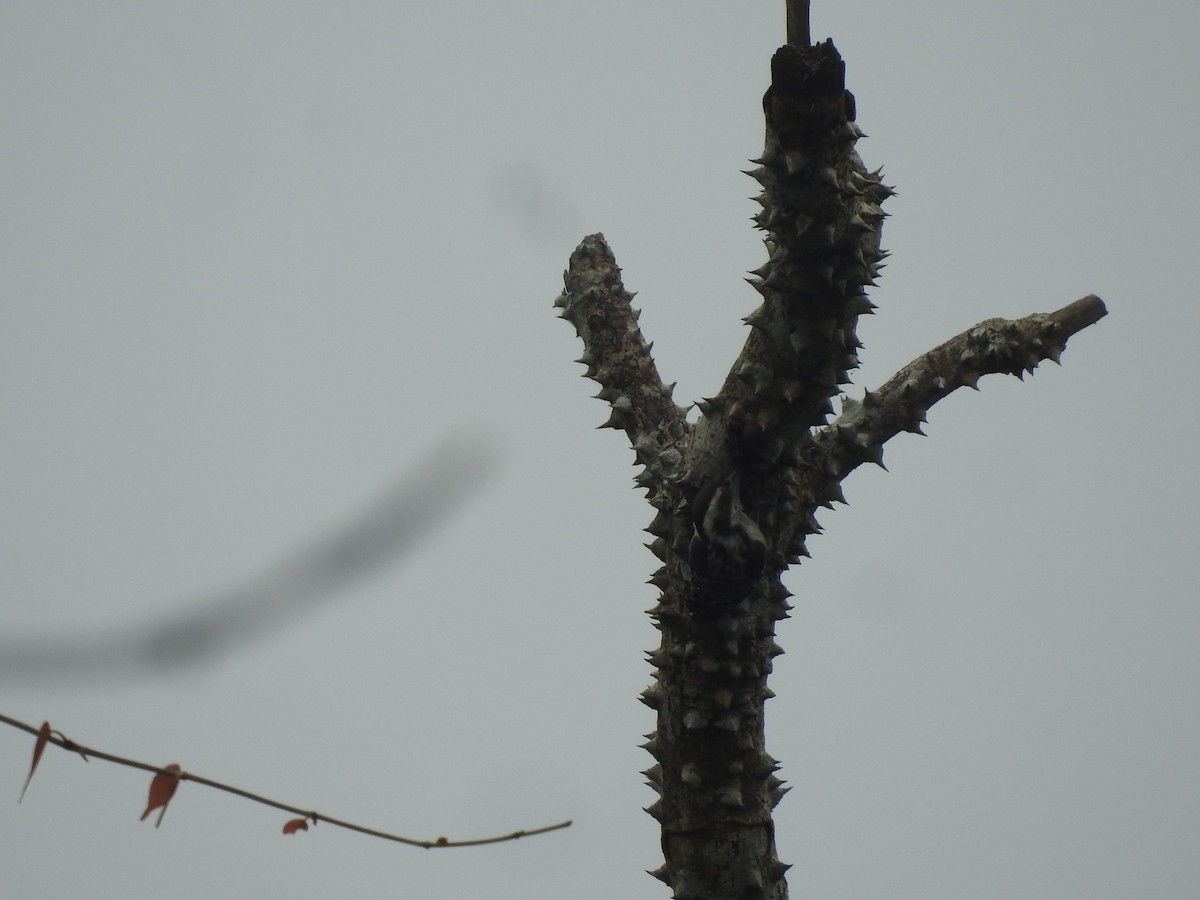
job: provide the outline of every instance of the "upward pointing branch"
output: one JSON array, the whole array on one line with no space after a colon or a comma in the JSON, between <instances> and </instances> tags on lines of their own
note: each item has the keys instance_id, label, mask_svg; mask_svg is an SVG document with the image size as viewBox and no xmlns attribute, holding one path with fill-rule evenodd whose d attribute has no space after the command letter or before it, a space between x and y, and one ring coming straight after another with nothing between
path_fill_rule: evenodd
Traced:
<instances>
[{"instance_id":1,"label":"upward pointing branch","mask_svg":"<svg viewBox=\"0 0 1200 900\"><path fill-rule=\"evenodd\" d=\"M786 31L788 44L803 49L811 46L811 35L809 22L810 0L787 0L786 9L787 18Z\"/></svg>"}]
</instances>

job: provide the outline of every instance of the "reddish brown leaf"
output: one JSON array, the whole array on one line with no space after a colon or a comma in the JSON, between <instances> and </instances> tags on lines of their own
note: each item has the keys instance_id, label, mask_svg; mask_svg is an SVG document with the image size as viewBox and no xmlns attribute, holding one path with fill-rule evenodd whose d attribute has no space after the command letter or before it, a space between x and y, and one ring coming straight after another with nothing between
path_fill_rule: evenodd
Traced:
<instances>
[{"instance_id":1,"label":"reddish brown leaf","mask_svg":"<svg viewBox=\"0 0 1200 900\"><path fill-rule=\"evenodd\" d=\"M283 827L283 834L290 835L302 830L307 832L308 828L308 824L305 818L298 818L288 821Z\"/></svg>"},{"instance_id":2,"label":"reddish brown leaf","mask_svg":"<svg viewBox=\"0 0 1200 900\"><path fill-rule=\"evenodd\" d=\"M44 721L39 730L35 744L30 769L20 795L18 803L21 802L39 762L49 737L51 733L51 729L48 721Z\"/></svg>"},{"instance_id":3,"label":"reddish brown leaf","mask_svg":"<svg viewBox=\"0 0 1200 900\"><path fill-rule=\"evenodd\" d=\"M163 768L163 772L156 773L149 788L148 805L140 818L143 822L154 809L161 809L155 827L160 825L168 804L174 795L180 779L181 767L177 764L171 764Z\"/></svg>"}]
</instances>

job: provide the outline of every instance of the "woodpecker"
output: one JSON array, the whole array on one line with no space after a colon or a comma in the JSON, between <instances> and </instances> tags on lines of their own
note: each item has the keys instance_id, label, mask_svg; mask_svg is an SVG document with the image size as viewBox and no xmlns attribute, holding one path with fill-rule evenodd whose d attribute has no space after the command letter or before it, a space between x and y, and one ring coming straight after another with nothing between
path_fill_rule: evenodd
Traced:
<instances>
[{"instance_id":1,"label":"woodpecker","mask_svg":"<svg viewBox=\"0 0 1200 900\"><path fill-rule=\"evenodd\" d=\"M763 573L766 554L766 541L760 528L746 513L741 501L739 477L736 472L727 480L715 482L700 489L690 506L695 531L689 546L688 558L695 589L692 593L691 604L694 612L709 613L732 606L744 598L752 585Z\"/></svg>"}]
</instances>

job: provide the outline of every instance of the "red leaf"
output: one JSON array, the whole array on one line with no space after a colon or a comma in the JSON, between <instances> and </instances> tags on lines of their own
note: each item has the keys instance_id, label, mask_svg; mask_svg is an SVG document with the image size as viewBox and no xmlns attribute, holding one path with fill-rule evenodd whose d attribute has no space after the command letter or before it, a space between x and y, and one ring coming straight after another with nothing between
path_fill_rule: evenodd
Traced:
<instances>
[{"instance_id":1,"label":"red leaf","mask_svg":"<svg viewBox=\"0 0 1200 900\"><path fill-rule=\"evenodd\" d=\"M178 786L182 770L178 764L171 764L165 767L164 771L156 773L150 786L147 806L141 817L143 822L153 810L162 808L154 827L160 826L168 804L172 798Z\"/></svg>"},{"instance_id":2,"label":"red leaf","mask_svg":"<svg viewBox=\"0 0 1200 900\"><path fill-rule=\"evenodd\" d=\"M283 827L283 834L290 835L302 830L307 832L308 828L308 824L305 818L298 818L288 821Z\"/></svg>"},{"instance_id":3,"label":"red leaf","mask_svg":"<svg viewBox=\"0 0 1200 900\"><path fill-rule=\"evenodd\" d=\"M38 733L32 758L31 766L19 798L19 804L23 799L23 797L39 762L51 732L51 729L48 721L44 721L41 726Z\"/></svg>"}]
</instances>

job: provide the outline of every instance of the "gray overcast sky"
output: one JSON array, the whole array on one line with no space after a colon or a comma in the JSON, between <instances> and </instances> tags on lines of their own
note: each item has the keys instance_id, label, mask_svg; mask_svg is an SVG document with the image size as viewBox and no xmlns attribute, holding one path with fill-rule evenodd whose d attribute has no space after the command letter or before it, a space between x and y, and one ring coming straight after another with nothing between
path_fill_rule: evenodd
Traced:
<instances>
[{"instance_id":1,"label":"gray overcast sky","mask_svg":"<svg viewBox=\"0 0 1200 900\"><path fill-rule=\"evenodd\" d=\"M638 745L654 719L634 698L648 682L652 558L641 545L650 510L631 486L632 456L573 361L580 345L551 308L569 252L584 234L603 230L616 252L662 371L683 401L715 392L742 340L755 295L740 279L762 260L745 160L759 153L769 56L783 39L783 2L450 0L422 3L37 3L0 6L0 382L0 574L6 635L129 633L258 573L368 505L450 439L499 455L500 467L417 548L280 630L196 668L38 683L7 672L0 709L98 747L184 768L349 819L422 837L473 837L574 818L573 829L516 844L429 854L327 828L284 839L282 814L185 784L158 831L139 821L147 778L49 751L21 807L15 803L32 740L0 728L0 762L13 802L0 803L6 897L665 898L644 870L661 862ZM1200 11L1185 2L817 3L813 35L835 37L858 101L862 157L899 188L883 238L893 255L862 328L865 386L980 319L1054 309L1094 291L1112 313L1024 384L996 376L936 407L925 440L902 435L885 452L890 471L857 471L803 566L789 575L797 610L783 628L767 733L794 789L779 809L777 839L797 898L1192 898L1200 881L1200 630L1194 560L1198 509L1195 249L1200 135Z\"/></svg>"}]
</instances>

